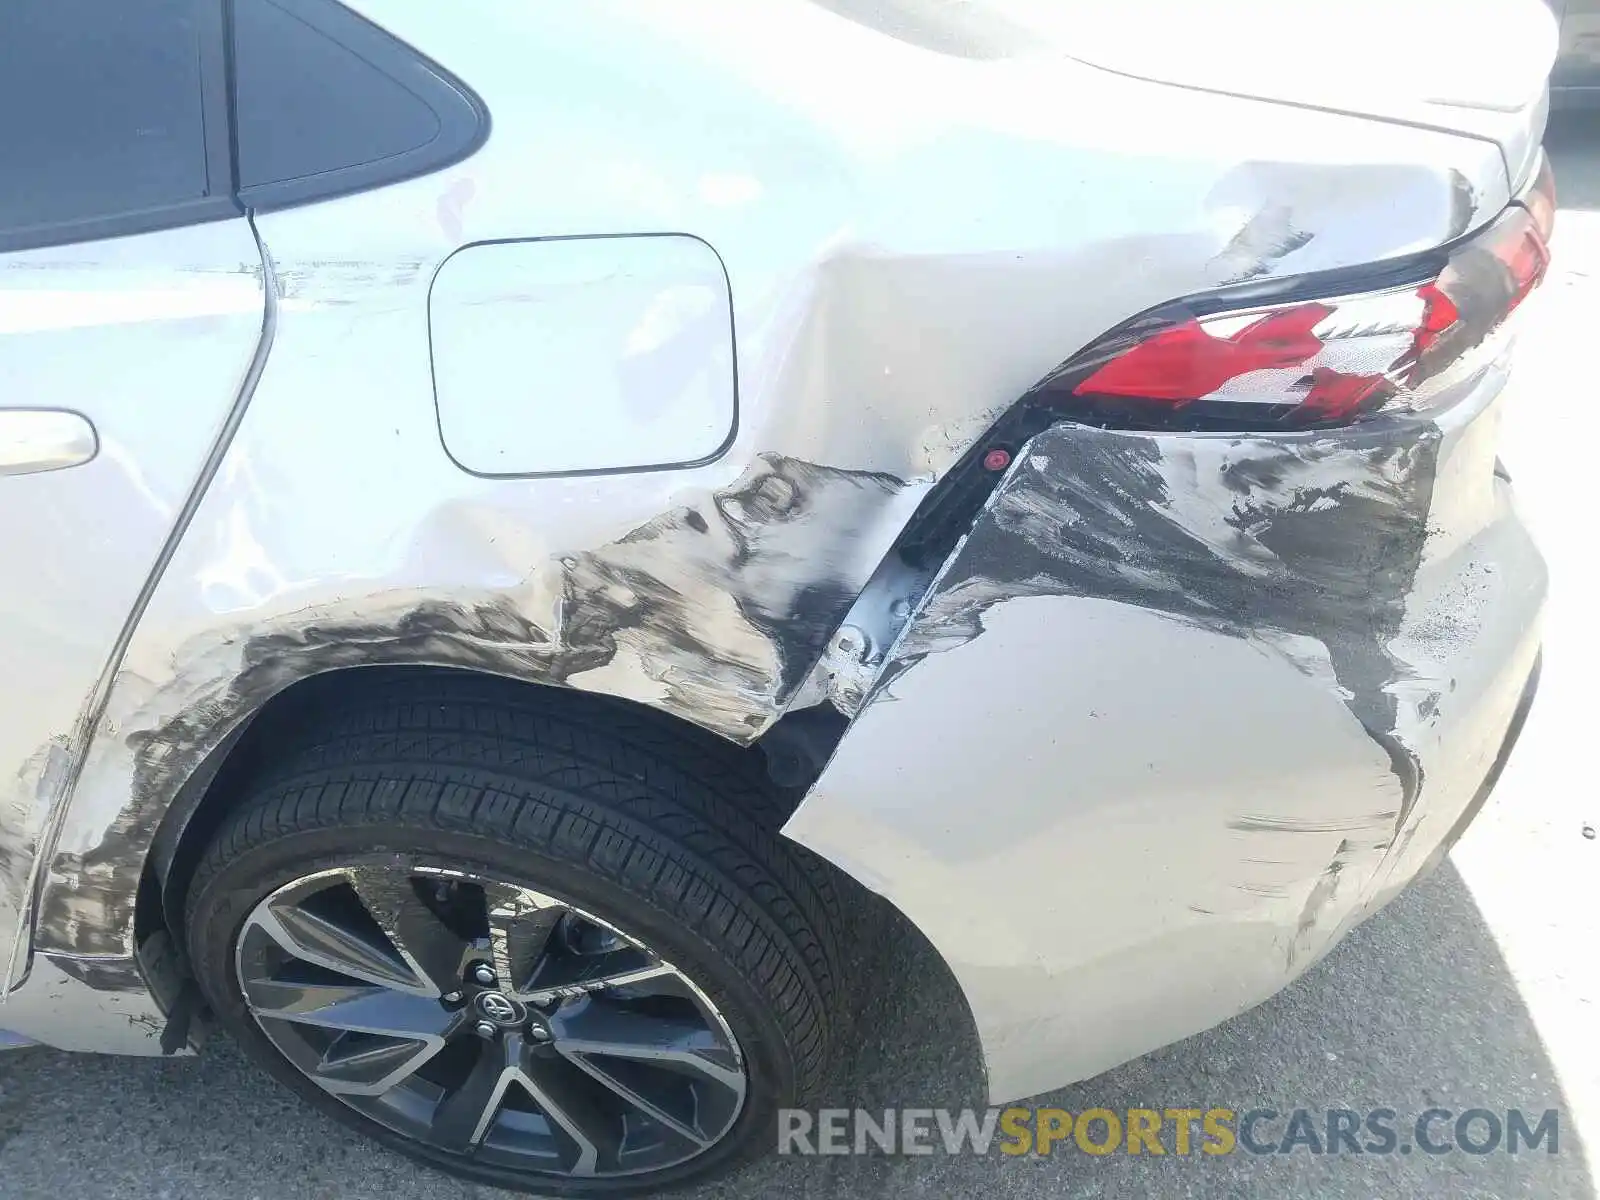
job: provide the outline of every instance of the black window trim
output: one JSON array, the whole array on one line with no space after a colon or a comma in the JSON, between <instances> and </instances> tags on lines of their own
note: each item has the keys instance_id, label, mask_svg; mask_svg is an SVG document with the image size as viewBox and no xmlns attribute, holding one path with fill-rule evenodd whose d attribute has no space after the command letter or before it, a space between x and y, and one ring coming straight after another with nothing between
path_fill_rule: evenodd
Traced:
<instances>
[{"instance_id":1,"label":"black window trim","mask_svg":"<svg viewBox=\"0 0 1600 1200\"><path fill-rule=\"evenodd\" d=\"M239 189L233 90L232 38L234 0L193 0L195 18L200 25L201 109L207 194L178 202L94 217L0 229L0 254L88 242L161 231L310 203L387 185L439 170L465 159L482 146L490 131L489 112L476 93L452 73L336 0L273 0L282 8L350 48L373 55L395 77L432 107L440 121L440 132L429 144L398 155L310 178L294 179Z\"/></svg>"},{"instance_id":2,"label":"black window trim","mask_svg":"<svg viewBox=\"0 0 1600 1200\"><path fill-rule=\"evenodd\" d=\"M197 21L202 31L200 60L201 102L207 178L207 200L224 198L235 212L243 212L236 199L236 173L230 91L232 68L228 49L231 43L228 13L232 0L195 0Z\"/></svg>"}]
</instances>

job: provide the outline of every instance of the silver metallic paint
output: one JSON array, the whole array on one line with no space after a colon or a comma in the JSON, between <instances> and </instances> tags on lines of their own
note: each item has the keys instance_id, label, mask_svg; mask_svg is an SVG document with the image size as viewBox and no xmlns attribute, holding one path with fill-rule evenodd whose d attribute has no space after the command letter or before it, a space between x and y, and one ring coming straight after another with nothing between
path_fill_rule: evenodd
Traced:
<instances>
[{"instance_id":1,"label":"silver metallic paint","mask_svg":"<svg viewBox=\"0 0 1600 1200\"><path fill-rule=\"evenodd\" d=\"M912 617L826 771L784 830L900 906L949 962L975 1015L995 1102L1084 1078L1237 1014L1286 985L1435 855L1477 793L1505 738L1536 659L1546 572L1494 468L1502 369L1482 370L1437 417L1382 417L1352 430L1260 436L1147 435L1059 425L1034 439Z\"/></svg>"},{"instance_id":2,"label":"silver metallic paint","mask_svg":"<svg viewBox=\"0 0 1600 1200\"><path fill-rule=\"evenodd\" d=\"M7 1010L31 1013L65 961L127 967L86 973L74 1017L153 1003L133 970L133 896L155 829L176 790L211 748L283 686L313 673L372 661L458 665L638 699L748 743L782 715L927 488L1014 399L1085 342L1148 306L1225 283L1373 263L1432 247L1488 220L1510 188L1500 157L1465 137L1136 82L1064 61L967 59L924 49L797 0L761 6L694 0L666 9L607 0L581 6L368 0L356 6L469 81L494 112L495 134L474 158L433 176L256 220L279 290L276 338L248 406L212 445L220 459L114 670L103 712L85 729L93 682L52 675L64 701L24 745L0 747L26 774L6 877L13 904L40 830L39 882L32 974ZM458 470L440 447L426 348L427 289L440 264L464 244L500 239L663 232L703 237L726 262L738 333L739 437L709 466L643 475L489 481ZM1106 604L1137 647L1152 629L1265 683L1259 693L1314 711L1308 758L1324 757L1391 823L1400 810L1393 764L1326 682L1319 693L1280 650L1124 603L1047 594L997 603L972 647L925 658L873 698L794 828L923 920L969 990L1000 1092L1081 1066L1071 1039L1046 1029L1030 1076L1018 1031L1048 1021L1083 966L1053 938L963 946L953 935L948 900L996 885L1006 905L1067 874L1042 839L1003 855L946 836L975 820L971 793L918 775L928 739L913 689L947 668L965 673L969 700L997 669L1018 677L1001 695L1030 700L1069 669L1088 681L1073 615ZM1112 1053L1194 1024L1164 1007L1107 1045ZM1038 748L1029 744L1002 776L1031 816ZM1293 855L1286 889L1339 857L1321 835ZM892 761L929 795L869 791ZM1211 942L1258 964L1261 934L1244 925L1243 943ZM999 627L1037 612L1009 655ZM1233 810L1222 778L1198 805ZM40 1039L70 1046L81 1040L46 1021ZM840 831L868 830L881 849L868 854ZM157 1050L155 1040L122 1038L117 1048ZM71 791L60 765L82 755Z\"/></svg>"},{"instance_id":3,"label":"silver metallic paint","mask_svg":"<svg viewBox=\"0 0 1600 1200\"><path fill-rule=\"evenodd\" d=\"M0 476L46 472L82 465L92 460L98 450L98 440L92 424L80 414L58 409L2 409L0 413Z\"/></svg>"},{"instance_id":4,"label":"silver metallic paint","mask_svg":"<svg viewBox=\"0 0 1600 1200\"><path fill-rule=\"evenodd\" d=\"M10 992L0 1010L7 1027L38 1044L81 1051L148 1056L165 1054L160 1041L169 1016L149 989L135 960L123 958L38 957L34 959L25 985Z\"/></svg>"},{"instance_id":5,"label":"silver metallic paint","mask_svg":"<svg viewBox=\"0 0 1600 1200\"><path fill-rule=\"evenodd\" d=\"M110 689L110 672L155 567L257 347L265 305L259 251L243 219L83 245L0 255L0 369L9 403L36 408L69 403L98 430L99 451L91 461L67 471L0 478L0 556L10 580L0 645L9 685L0 690L0 887L0 954L14 983L26 968L25 939L18 939L19 919L29 908L39 849L86 747L93 711Z\"/></svg>"},{"instance_id":6,"label":"silver metallic paint","mask_svg":"<svg viewBox=\"0 0 1600 1200\"><path fill-rule=\"evenodd\" d=\"M726 273L713 248L696 238L667 235L549 239L473 244L453 254L436 272L429 295L429 339L441 438L452 458L466 470L490 477L671 468L710 461L732 443L737 417L733 314Z\"/></svg>"}]
</instances>

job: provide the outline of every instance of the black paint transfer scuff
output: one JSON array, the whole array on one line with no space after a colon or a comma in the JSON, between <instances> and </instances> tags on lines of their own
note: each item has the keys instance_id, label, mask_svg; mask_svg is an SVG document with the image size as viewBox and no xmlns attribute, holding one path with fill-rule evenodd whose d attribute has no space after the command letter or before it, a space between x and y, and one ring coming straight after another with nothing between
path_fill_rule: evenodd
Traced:
<instances>
[{"instance_id":1,"label":"black paint transfer scuff","mask_svg":"<svg viewBox=\"0 0 1600 1200\"><path fill-rule=\"evenodd\" d=\"M56 852L40 905L35 942L43 950L81 955L130 954L133 904L143 863L166 807L211 750L270 698L300 679L347 667L377 664L421 664L467 668L545 684L573 686L646 702L747 745L779 716L878 563L868 548L887 545L914 505L920 488L887 474L841 470L768 453L732 485L653 518L609 544L531 565L527 586L493 593L464 591L462 600L428 597L366 598L338 609L312 608L258 627L216 631L176 650L176 673L140 709L169 716L121 723L133 763L132 792L121 812L107 814L106 832L91 850Z\"/></svg>"},{"instance_id":2,"label":"black paint transfer scuff","mask_svg":"<svg viewBox=\"0 0 1600 1200\"><path fill-rule=\"evenodd\" d=\"M100 958L59 955L51 957L51 963L69 977L94 991L142 993L149 987L133 958Z\"/></svg>"},{"instance_id":3,"label":"black paint transfer scuff","mask_svg":"<svg viewBox=\"0 0 1600 1200\"><path fill-rule=\"evenodd\" d=\"M1229 284L1245 282L1272 273L1275 263L1307 245L1315 237L1312 232L1296 227L1294 215L1289 206L1281 204L1266 204L1247 221L1212 261L1211 268L1222 282Z\"/></svg>"},{"instance_id":4,"label":"black paint transfer scuff","mask_svg":"<svg viewBox=\"0 0 1600 1200\"><path fill-rule=\"evenodd\" d=\"M1056 425L1037 437L1021 455L1013 474L991 499L985 518L951 561L878 682L879 693L920 659L979 637L987 608L1016 596L1078 596L1117 601L1158 612L1219 634L1268 642L1308 674L1331 671L1330 685L1389 759L1401 800L1391 824L1402 829L1421 785L1421 765L1399 736L1394 683L1409 673L1388 647L1399 630L1427 540L1440 437L1436 424L1410 416L1393 416L1346 430L1277 436L1167 435Z\"/></svg>"}]
</instances>

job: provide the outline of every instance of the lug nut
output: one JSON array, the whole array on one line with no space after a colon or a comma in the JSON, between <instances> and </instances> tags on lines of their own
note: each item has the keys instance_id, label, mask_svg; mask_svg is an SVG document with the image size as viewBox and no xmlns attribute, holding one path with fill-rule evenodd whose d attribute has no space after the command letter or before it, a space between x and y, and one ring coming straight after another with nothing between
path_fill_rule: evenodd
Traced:
<instances>
[{"instance_id":1,"label":"lug nut","mask_svg":"<svg viewBox=\"0 0 1600 1200\"><path fill-rule=\"evenodd\" d=\"M479 1036L483 1038L488 1039L495 1037L498 1031L497 1026L488 1021L478 1021L474 1027L474 1032Z\"/></svg>"},{"instance_id":2,"label":"lug nut","mask_svg":"<svg viewBox=\"0 0 1600 1200\"><path fill-rule=\"evenodd\" d=\"M473 970L473 979L479 984L485 986L493 986L496 982L496 977L493 969L486 964L478 964Z\"/></svg>"},{"instance_id":3,"label":"lug nut","mask_svg":"<svg viewBox=\"0 0 1600 1200\"><path fill-rule=\"evenodd\" d=\"M445 1003L455 1003L460 1002L463 998L463 993L459 991L453 991L444 994L442 998Z\"/></svg>"},{"instance_id":4,"label":"lug nut","mask_svg":"<svg viewBox=\"0 0 1600 1200\"><path fill-rule=\"evenodd\" d=\"M541 1026L533 1025L528 1028L527 1033L530 1040L538 1042L542 1042L550 1040L551 1036L550 1031Z\"/></svg>"}]
</instances>

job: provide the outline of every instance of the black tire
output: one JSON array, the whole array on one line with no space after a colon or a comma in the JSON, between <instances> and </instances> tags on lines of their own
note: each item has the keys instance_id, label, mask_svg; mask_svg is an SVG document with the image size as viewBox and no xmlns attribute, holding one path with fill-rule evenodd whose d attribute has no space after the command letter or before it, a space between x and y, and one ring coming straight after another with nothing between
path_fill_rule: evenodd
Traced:
<instances>
[{"instance_id":1,"label":"black tire","mask_svg":"<svg viewBox=\"0 0 1600 1200\"><path fill-rule=\"evenodd\" d=\"M317 1107L408 1155L475 1182L558 1195L622 1195L678 1187L720 1172L773 1146L777 1108L805 1103L826 1079L839 1003L839 897L829 868L775 833L789 805L763 778L756 757L677 723L570 693L531 689L491 679L428 672L391 680L360 695L333 693L272 728L260 769L200 860L188 889L186 929L193 968L204 996L224 1026L254 1060ZM715 1005L742 1046L748 1078L743 1106L728 1133L695 1158L651 1174L588 1178L505 1170L406 1137L358 1112L301 1074L264 1033L245 1005L235 963L236 943L248 915L280 886L321 869L382 860L430 863L510 880L558 898L635 935L688 976Z\"/></svg>"}]
</instances>

